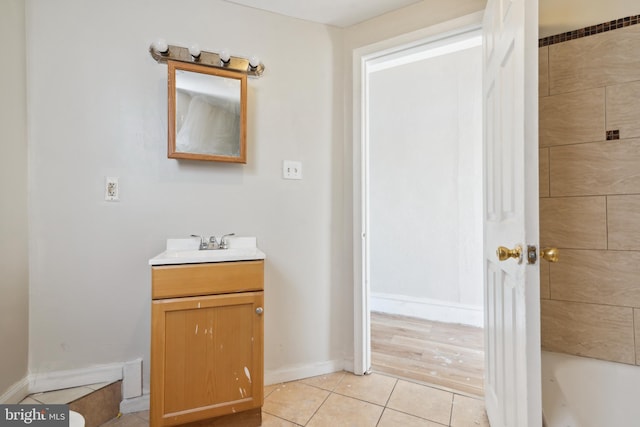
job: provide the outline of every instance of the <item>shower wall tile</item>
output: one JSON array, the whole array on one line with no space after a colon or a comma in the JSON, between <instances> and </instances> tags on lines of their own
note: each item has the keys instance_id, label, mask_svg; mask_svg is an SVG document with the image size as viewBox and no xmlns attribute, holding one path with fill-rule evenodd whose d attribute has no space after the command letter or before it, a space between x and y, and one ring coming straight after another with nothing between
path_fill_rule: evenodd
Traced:
<instances>
[{"instance_id":1,"label":"shower wall tile","mask_svg":"<svg viewBox=\"0 0 640 427\"><path fill-rule=\"evenodd\" d=\"M540 199L540 245L562 248L587 249L606 249L607 242L606 217L606 197L592 197L546 198Z\"/></svg>"},{"instance_id":2,"label":"shower wall tile","mask_svg":"<svg viewBox=\"0 0 640 427\"><path fill-rule=\"evenodd\" d=\"M560 261L556 264L541 262L542 348L566 353L640 365L640 29L640 15L606 23L541 40L540 44L549 50L539 49L540 165L540 241L542 246L560 247Z\"/></svg>"},{"instance_id":3,"label":"shower wall tile","mask_svg":"<svg viewBox=\"0 0 640 427\"><path fill-rule=\"evenodd\" d=\"M549 300L541 300L541 322L542 344L543 349L551 351L560 352L630 364L635 364L634 321L633 308Z\"/></svg>"},{"instance_id":4,"label":"shower wall tile","mask_svg":"<svg viewBox=\"0 0 640 427\"><path fill-rule=\"evenodd\" d=\"M539 197L549 197L550 192L549 191L549 148L539 149Z\"/></svg>"},{"instance_id":5,"label":"shower wall tile","mask_svg":"<svg viewBox=\"0 0 640 427\"><path fill-rule=\"evenodd\" d=\"M608 245L609 249L625 250L640 250L640 195L625 195L623 196L609 196L607 201L608 223ZM640 307L640 304L636 306Z\"/></svg>"},{"instance_id":6,"label":"shower wall tile","mask_svg":"<svg viewBox=\"0 0 640 427\"><path fill-rule=\"evenodd\" d=\"M539 48L539 59L538 63L539 67L539 97L549 96L549 63L548 58L549 50L548 46Z\"/></svg>"},{"instance_id":7,"label":"shower wall tile","mask_svg":"<svg viewBox=\"0 0 640 427\"><path fill-rule=\"evenodd\" d=\"M640 81L612 86L606 88L606 112L607 130L619 130L621 139L640 137Z\"/></svg>"},{"instance_id":8,"label":"shower wall tile","mask_svg":"<svg viewBox=\"0 0 640 427\"><path fill-rule=\"evenodd\" d=\"M561 251L561 261L550 266L550 299L631 307L640 307L640 287L637 280L640 276L640 252L626 251L584 250L574 250L566 249Z\"/></svg>"},{"instance_id":9,"label":"shower wall tile","mask_svg":"<svg viewBox=\"0 0 640 427\"><path fill-rule=\"evenodd\" d=\"M550 263L545 261L540 261L540 295L541 299L550 299Z\"/></svg>"},{"instance_id":10,"label":"shower wall tile","mask_svg":"<svg viewBox=\"0 0 640 427\"><path fill-rule=\"evenodd\" d=\"M640 162L640 139L627 139L629 140L607 141L561 147L554 147L550 149L550 196L572 196L640 193L640 175L638 166Z\"/></svg>"},{"instance_id":11,"label":"shower wall tile","mask_svg":"<svg viewBox=\"0 0 640 427\"><path fill-rule=\"evenodd\" d=\"M640 25L636 25L618 29L549 46L549 89L551 95L623 83L640 80L640 45L637 41L640 37Z\"/></svg>"},{"instance_id":12,"label":"shower wall tile","mask_svg":"<svg viewBox=\"0 0 640 427\"><path fill-rule=\"evenodd\" d=\"M539 98L539 135L540 147L573 144L606 140L605 123L605 88L596 88L577 92Z\"/></svg>"}]
</instances>

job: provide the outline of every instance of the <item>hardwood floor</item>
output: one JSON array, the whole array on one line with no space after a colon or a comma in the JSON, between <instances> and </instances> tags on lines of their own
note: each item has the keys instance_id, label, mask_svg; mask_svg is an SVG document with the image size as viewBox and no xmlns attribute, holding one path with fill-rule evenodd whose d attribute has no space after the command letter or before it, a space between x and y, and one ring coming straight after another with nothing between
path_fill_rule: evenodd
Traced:
<instances>
[{"instance_id":1,"label":"hardwood floor","mask_svg":"<svg viewBox=\"0 0 640 427\"><path fill-rule=\"evenodd\" d=\"M372 367L374 371L438 386L483 397L484 345L482 328L453 324L449 324L408 317L372 312L371 319Z\"/></svg>"}]
</instances>

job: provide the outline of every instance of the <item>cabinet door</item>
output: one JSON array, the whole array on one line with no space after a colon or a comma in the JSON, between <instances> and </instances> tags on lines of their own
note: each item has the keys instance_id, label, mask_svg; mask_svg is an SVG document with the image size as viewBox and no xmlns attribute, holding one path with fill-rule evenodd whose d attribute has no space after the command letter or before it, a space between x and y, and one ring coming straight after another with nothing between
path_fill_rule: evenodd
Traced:
<instances>
[{"instance_id":1,"label":"cabinet door","mask_svg":"<svg viewBox=\"0 0 640 427\"><path fill-rule=\"evenodd\" d=\"M263 319L262 315L263 291L242 293L159 300L153 301L152 310L151 381L151 426L175 425L243 411L263 406Z\"/></svg>"}]
</instances>

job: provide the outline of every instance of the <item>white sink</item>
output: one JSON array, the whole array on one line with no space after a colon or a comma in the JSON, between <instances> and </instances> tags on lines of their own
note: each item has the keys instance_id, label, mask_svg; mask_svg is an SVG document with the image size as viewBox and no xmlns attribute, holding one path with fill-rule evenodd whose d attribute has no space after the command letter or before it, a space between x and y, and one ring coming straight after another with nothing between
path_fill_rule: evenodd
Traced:
<instances>
[{"instance_id":1,"label":"white sink","mask_svg":"<svg viewBox=\"0 0 640 427\"><path fill-rule=\"evenodd\" d=\"M266 255L256 247L256 238L252 237L228 237L229 249L202 250L198 250L199 239L167 239L167 250L154 257L149 260L149 265L162 265L219 262L253 260L265 259Z\"/></svg>"}]
</instances>

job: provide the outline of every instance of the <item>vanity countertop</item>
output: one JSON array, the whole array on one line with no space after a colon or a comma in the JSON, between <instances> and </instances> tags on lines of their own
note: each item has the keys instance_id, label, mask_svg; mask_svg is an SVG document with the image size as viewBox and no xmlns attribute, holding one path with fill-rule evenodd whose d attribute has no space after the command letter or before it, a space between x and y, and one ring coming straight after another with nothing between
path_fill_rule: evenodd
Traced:
<instances>
[{"instance_id":1,"label":"vanity countertop","mask_svg":"<svg viewBox=\"0 0 640 427\"><path fill-rule=\"evenodd\" d=\"M166 250L149 260L149 265L168 265L181 264L210 263L238 261L261 260L267 258L263 251L257 248L255 237L228 237L227 240L229 245L229 249L199 250L200 238L172 239L167 239L167 243Z\"/></svg>"}]
</instances>

